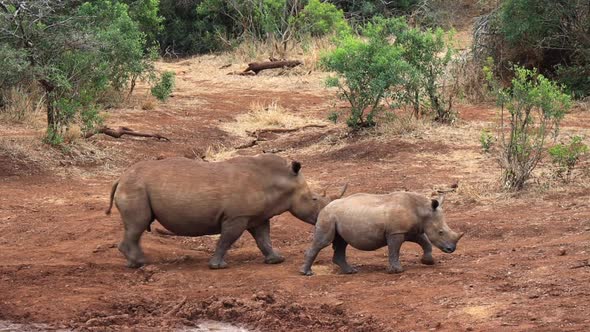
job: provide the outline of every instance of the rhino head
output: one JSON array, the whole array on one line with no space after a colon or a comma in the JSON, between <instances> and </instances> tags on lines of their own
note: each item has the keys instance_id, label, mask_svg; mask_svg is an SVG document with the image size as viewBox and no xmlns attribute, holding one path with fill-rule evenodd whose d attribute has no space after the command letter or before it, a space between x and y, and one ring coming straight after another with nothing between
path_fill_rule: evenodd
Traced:
<instances>
[{"instance_id":1,"label":"rhino head","mask_svg":"<svg viewBox=\"0 0 590 332\"><path fill-rule=\"evenodd\" d=\"M339 194L335 195L327 195L326 190L321 194L314 193L309 189L308 185L300 171L301 165L299 162L294 161L291 165L293 172L297 179L294 193L292 196L289 212L299 219L310 224L315 225L320 211L333 200L340 198L343 196L347 188L347 184L344 185Z\"/></svg>"},{"instance_id":2,"label":"rhino head","mask_svg":"<svg viewBox=\"0 0 590 332\"><path fill-rule=\"evenodd\" d=\"M451 253L455 251L458 242L464 234L463 232L459 234L455 232L447 225L442 209L442 205L444 201L444 196L431 200L431 212L427 218L424 229L427 236L431 243L445 253Z\"/></svg>"}]
</instances>

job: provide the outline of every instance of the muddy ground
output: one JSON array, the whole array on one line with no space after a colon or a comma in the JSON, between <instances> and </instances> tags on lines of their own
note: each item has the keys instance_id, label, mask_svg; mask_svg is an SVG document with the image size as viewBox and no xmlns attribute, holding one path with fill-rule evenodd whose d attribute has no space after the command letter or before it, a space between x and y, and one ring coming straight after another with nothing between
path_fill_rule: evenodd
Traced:
<instances>
[{"instance_id":1,"label":"muddy ground","mask_svg":"<svg viewBox=\"0 0 590 332\"><path fill-rule=\"evenodd\" d=\"M178 87L171 99L151 110L141 110L147 89L136 90L135 103L108 111L107 125L126 125L137 130L156 131L169 137L171 142L141 138L96 136L65 151L48 150L37 142L42 130L35 126L2 124L0 156L0 320L24 323L47 323L57 328L109 331L125 330L158 331L195 324L202 319L223 321L262 331L434 331L586 331L590 325L590 212L588 176L581 175L572 186L559 185L542 176L522 194L512 195L497 190L499 170L492 156L482 152L478 140L481 128L489 126L496 113L490 105L460 105L461 121L452 128L427 126L407 135L374 134L348 138L342 125L306 129L297 132L273 135L255 147L239 150L244 155L276 150L282 156L301 161L308 181L318 190L329 184L332 191L349 181L349 193L409 190L426 194L459 181L459 191L447 195L445 209L449 226L466 234L453 255L435 251L436 266L420 265L418 245L407 243L402 247L403 274L386 274L386 248L370 253L349 249L349 261L361 271L356 275L341 275L331 261L331 248L323 249L314 266L315 276L303 277L297 273L312 234L312 227L285 213L272 221L272 242L287 259L282 265L265 265L253 239L245 233L228 254L229 269L209 271L207 263L215 245L215 237L184 238L145 233L142 244L151 264L138 270L128 269L116 246L123 232L118 213L105 217L111 183L125 167L140 160L180 156L199 158L211 146L235 147L245 141L222 130L221 126L247 110L250 103L275 101L294 114L322 119L343 104L334 103L334 91L322 88L321 74L285 75L268 74L257 77L227 76L236 66L217 70L224 62L211 56L160 65L176 71ZM578 109L566 117L564 132L590 134L590 112Z\"/></svg>"}]
</instances>

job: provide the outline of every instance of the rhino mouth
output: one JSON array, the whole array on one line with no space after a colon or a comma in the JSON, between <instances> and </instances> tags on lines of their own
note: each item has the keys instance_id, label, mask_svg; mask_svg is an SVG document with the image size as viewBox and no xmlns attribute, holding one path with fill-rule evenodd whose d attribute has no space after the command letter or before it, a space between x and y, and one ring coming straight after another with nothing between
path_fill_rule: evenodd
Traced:
<instances>
[{"instance_id":1,"label":"rhino mouth","mask_svg":"<svg viewBox=\"0 0 590 332\"><path fill-rule=\"evenodd\" d=\"M454 246L443 246L443 247L439 249L445 253L453 253L455 251L456 247Z\"/></svg>"}]
</instances>

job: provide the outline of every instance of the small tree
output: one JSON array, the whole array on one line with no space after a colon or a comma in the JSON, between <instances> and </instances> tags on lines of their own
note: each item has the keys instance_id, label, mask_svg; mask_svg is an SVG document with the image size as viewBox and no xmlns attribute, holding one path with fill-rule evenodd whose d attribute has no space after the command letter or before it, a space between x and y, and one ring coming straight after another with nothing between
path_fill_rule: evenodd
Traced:
<instances>
[{"instance_id":1,"label":"small tree","mask_svg":"<svg viewBox=\"0 0 590 332\"><path fill-rule=\"evenodd\" d=\"M389 40L389 33L384 20L380 20L367 24L362 30L362 37L346 34L337 41L337 48L321 58L321 65L327 70L336 72L338 76L328 79L327 85L338 88L340 98L349 102L351 107L347 121L347 125L354 130L364 127L370 127L375 125L375 115L383 109L382 101L391 93L390 89L404 82L404 76L411 68L403 58L403 49Z\"/></svg>"},{"instance_id":2,"label":"small tree","mask_svg":"<svg viewBox=\"0 0 590 332\"><path fill-rule=\"evenodd\" d=\"M508 89L500 88L499 82L494 81L491 67L484 67L489 83L493 86L498 97L497 101L501 107L500 126L499 125L500 163L503 171L502 176L504 188L521 190L545 152L545 142L548 135L553 133L556 137L560 122L571 105L571 97L563 92L563 87L559 86L534 70L530 70L514 65L515 78L511 80L512 86Z\"/></svg>"},{"instance_id":3,"label":"small tree","mask_svg":"<svg viewBox=\"0 0 590 332\"><path fill-rule=\"evenodd\" d=\"M145 51L145 38L138 28L138 24L129 17L127 5L116 1L104 0L82 3L72 0L55 1L9 0L0 2L0 52L9 54L11 59L8 65L22 73L18 82L12 74L0 72L0 81L15 84L37 82L44 89L47 115L47 130L46 141L52 144L62 143L62 136L72 121L80 121L84 130L91 131L102 121L98 113L98 102L102 94L109 89L121 90L128 87L129 82L151 68L151 62Z\"/></svg>"}]
</instances>

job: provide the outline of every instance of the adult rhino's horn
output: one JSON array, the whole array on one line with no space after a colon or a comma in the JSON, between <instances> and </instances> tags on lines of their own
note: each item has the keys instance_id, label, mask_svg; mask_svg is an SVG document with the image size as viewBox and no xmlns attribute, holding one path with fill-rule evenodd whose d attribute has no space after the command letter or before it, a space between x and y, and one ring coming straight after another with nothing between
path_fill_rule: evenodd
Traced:
<instances>
[{"instance_id":1,"label":"adult rhino's horn","mask_svg":"<svg viewBox=\"0 0 590 332\"><path fill-rule=\"evenodd\" d=\"M299 175L298 174L301 168L301 163L297 161L292 161L291 166L293 171L295 175Z\"/></svg>"},{"instance_id":2,"label":"adult rhino's horn","mask_svg":"<svg viewBox=\"0 0 590 332\"><path fill-rule=\"evenodd\" d=\"M348 183L346 183L342 188L339 194L337 195L330 196L331 199L333 200L337 199L342 198L346 191L348 186Z\"/></svg>"},{"instance_id":3,"label":"adult rhino's horn","mask_svg":"<svg viewBox=\"0 0 590 332\"><path fill-rule=\"evenodd\" d=\"M342 198L346 191L348 187L348 183L345 183L342 188L340 194L339 193L338 198Z\"/></svg>"},{"instance_id":4,"label":"adult rhino's horn","mask_svg":"<svg viewBox=\"0 0 590 332\"><path fill-rule=\"evenodd\" d=\"M459 234L456 241L457 242L463 237L465 233L463 232Z\"/></svg>"}]
</instances>

